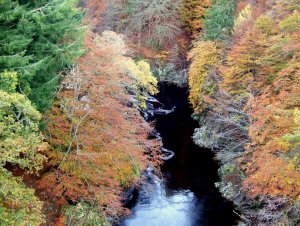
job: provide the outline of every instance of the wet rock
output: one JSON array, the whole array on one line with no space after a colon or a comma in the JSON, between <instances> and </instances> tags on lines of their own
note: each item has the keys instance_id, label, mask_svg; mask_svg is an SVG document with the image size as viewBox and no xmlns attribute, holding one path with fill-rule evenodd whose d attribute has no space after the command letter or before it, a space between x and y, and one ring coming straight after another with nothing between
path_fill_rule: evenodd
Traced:
<instances>
[{"instance_id":1,"label":"wet rock","mask_svg":"<svg viewBox=\"0 0 300 226\"><path fill-rule=\"evenodd\" d=\"M146 121L151 121L155 119L155 116L160 115L166 115L171 113L175 111L176 107L175 106L171 109L164 109L164 105L155 98L155 97L148 95L147 98L146 103L147 107L146 110L142 110L141 113L143 117L144 117Z\"/></svg>"},{"instance_id":2,"label":"wet rock","mask_svg":"<svg viewBox=\"0 0 300 226\"><path fill-rule=\"evenodd\" d=\"M130 96L129 100L126 102L126 106L129 107L133 108L134 107L138 106L138 100L134 97L136 96Z\"/></svg>"},{"instance_id":3,"label":"wet rock","mask_svg":"<svg viewBox=\"0 0 300 226\"><path fill-rule=\"evenodd\" d=\"M172 159L175 154L176 153L172 151L165 148L161 148L161 150L164 154L165 152L164 156L161 157L161 159L166 161Z\"/></svg>"},{"instance_id":4,"label":"wet rock","mask_svg":"<svg viewBox=\"0 0 300 226\"><path fill-rule=\"evenodd\" d=\"M139 192L137 188L133 187L134 188L127 188L127 189L123 191L122 196L122 200L121 200L124 207L131 208L136 204L138 198L138 194Z\"/></svg>"},{"instance_id":5,"label":"wet rock","mask_svg":"<svg viewBox=\"0 0 300 226\"><path fill-rule=\"evenodd\" d=\"M175 111L176 107L174 106L172 109L168 110L160 108L156 110L155 109L155 114L160 115L166 115L171 113Z\"/></svg>"},{"instance_id":6,"label":"wet rock","mask_svg":"<svg viewBox=\"0 0 300 226\"><path fill-rule=\"evenodd\" d=\"M162 139L160 134L161 133L157 132L157 130L153 129L150 133L148 137L148 139L156 139L161 140Z\"/></svg>"}]
</instances>

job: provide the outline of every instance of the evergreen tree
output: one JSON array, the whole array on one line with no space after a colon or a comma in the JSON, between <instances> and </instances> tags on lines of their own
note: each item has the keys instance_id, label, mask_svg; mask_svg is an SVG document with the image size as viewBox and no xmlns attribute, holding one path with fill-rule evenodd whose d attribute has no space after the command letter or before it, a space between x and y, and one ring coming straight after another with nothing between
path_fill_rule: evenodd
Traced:
<instances>
[{"instance_id":1,"label":"evergreen tree","mask_svg":"<svg viewBox=\"0 0 300 226\"><path fill-rule=\"evenodd\" d=\"M230 32L234 24L234 16L236 9L236 0L213 0L212 3L212 7L207 10L204 22L205 33L204 38L206 40L217 40L224 39L226 35L228 35Z\"/></svg>"},{"instance_id":2,"label":"evergreen tree","mask_svg":"<svg viewBox=\"0 0 300 226\"><path fill-rule=\"evenodd\" d=\"M16 1L8 0L4 0L0 2L0 27L1 31L0 36L0 72L6 70L17 71L21 71L20 76L22 83L22 88L24 88L24 91L28 92L29 90L28 82L29 82L32 77L33 72L30 73L29 65L32 60L32 56L26 53L29 45L33 40L33 23L29 21L22 16L26 14L25 8Z\"/></svg>"},{"instance_id":3,"label":"evergreen tree","mask_svg":"<svg viewBox=\"0 0 300 226\"><path fill-rule=\"evenodd\" d=\"M82 54L81 44L83 31L81 24L83 15L81 11L75 8L76 1L58 0L25 1L3 0L0 4L0 27L1 31L0 38L0 72L6 70L13 71L17 71L19 76L19 90L27 94L36 105L39 110L43 111L50 107L52 97L57 87L59 80L58 73L65 67L73 63L74 59Z\"/></svg>"}]
</instances>

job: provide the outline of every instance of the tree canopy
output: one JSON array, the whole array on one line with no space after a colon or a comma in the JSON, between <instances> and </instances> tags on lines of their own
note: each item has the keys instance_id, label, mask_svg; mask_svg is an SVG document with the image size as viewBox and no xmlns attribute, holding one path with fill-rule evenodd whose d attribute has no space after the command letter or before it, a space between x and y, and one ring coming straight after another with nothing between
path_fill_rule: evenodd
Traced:
<instances>
[{"instance_id":1,"label":"tree canopy","mask_svg":"<svg viewBox=\"0 0 300 226\"><path fill-rule=\"evenodd\" d=\"M29 1L23 1L3 0L0 4L0 21L1 25L0 44L0 72L6 71L13 71L18 72L19 80L18 89L28 95L35 104L39 110L44 111L50 107L51 101L60 79L59 72L65 67L73 63L75 58L82 54L82 39L83 27L81 23L83 15L81 11L75 7L76 1L57 0L51 1L39 1L35 2Z\"/></svg>"}]
</instances>

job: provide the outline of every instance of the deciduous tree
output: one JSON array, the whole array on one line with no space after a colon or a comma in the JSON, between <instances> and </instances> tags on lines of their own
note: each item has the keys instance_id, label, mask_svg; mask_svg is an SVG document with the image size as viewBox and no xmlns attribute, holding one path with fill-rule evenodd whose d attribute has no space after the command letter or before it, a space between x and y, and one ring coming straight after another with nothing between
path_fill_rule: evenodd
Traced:
<instances>
[{"instance_id":1,"label":"deciduous tree","mask_svg":"<svg viewBox=\"0 0 300 226\"><path fill-rule=\"evenodd\" d=\"M177 10L178 8L178 1L170 0L151 0L147 1L139 0L129 0L128 5L126 9L128 15L125 21L126 31L129 36L136 36L136 40L141 44L141 43L145 44L149 47L155 48L161 48L165 45L172 44L176 43L176 40L181 31L180 30L180 21Z\"/></svg>"}]
</instances>

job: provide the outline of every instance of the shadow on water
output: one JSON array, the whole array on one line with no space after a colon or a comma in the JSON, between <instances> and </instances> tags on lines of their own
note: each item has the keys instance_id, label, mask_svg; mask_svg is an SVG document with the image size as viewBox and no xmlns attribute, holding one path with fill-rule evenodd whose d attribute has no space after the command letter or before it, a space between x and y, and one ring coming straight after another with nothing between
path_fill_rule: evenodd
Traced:
<instances>
[{"instance_id":1,"label":"shadow on water","mask_svg":"<svg viewBox=\"0 0 300 226\"><path fill-rule=\"evenodd\" d=\"M229 226L234 225L237 219L233 211L233 205L222 197L213 184L218 180L217 170L219 165L214 159L214 154L209 150L201 148L195 145L191 137L198 124L191 119L192 110L188 103L188 94L185 88L180 88L173 85L160 84L160 92L156 98L164 105L164 109L171 109L176 106L175 112L165 115L155 115L156 124L155 128L160 134L165 148L175 152L174 157L166 161L161 168L164 179L159 179L148 170L146 173L147 181L141 188L138 193L136 202L132 209L132 215L123 220L121 226L218 226Z\"/></svg>"}]
</instances>

